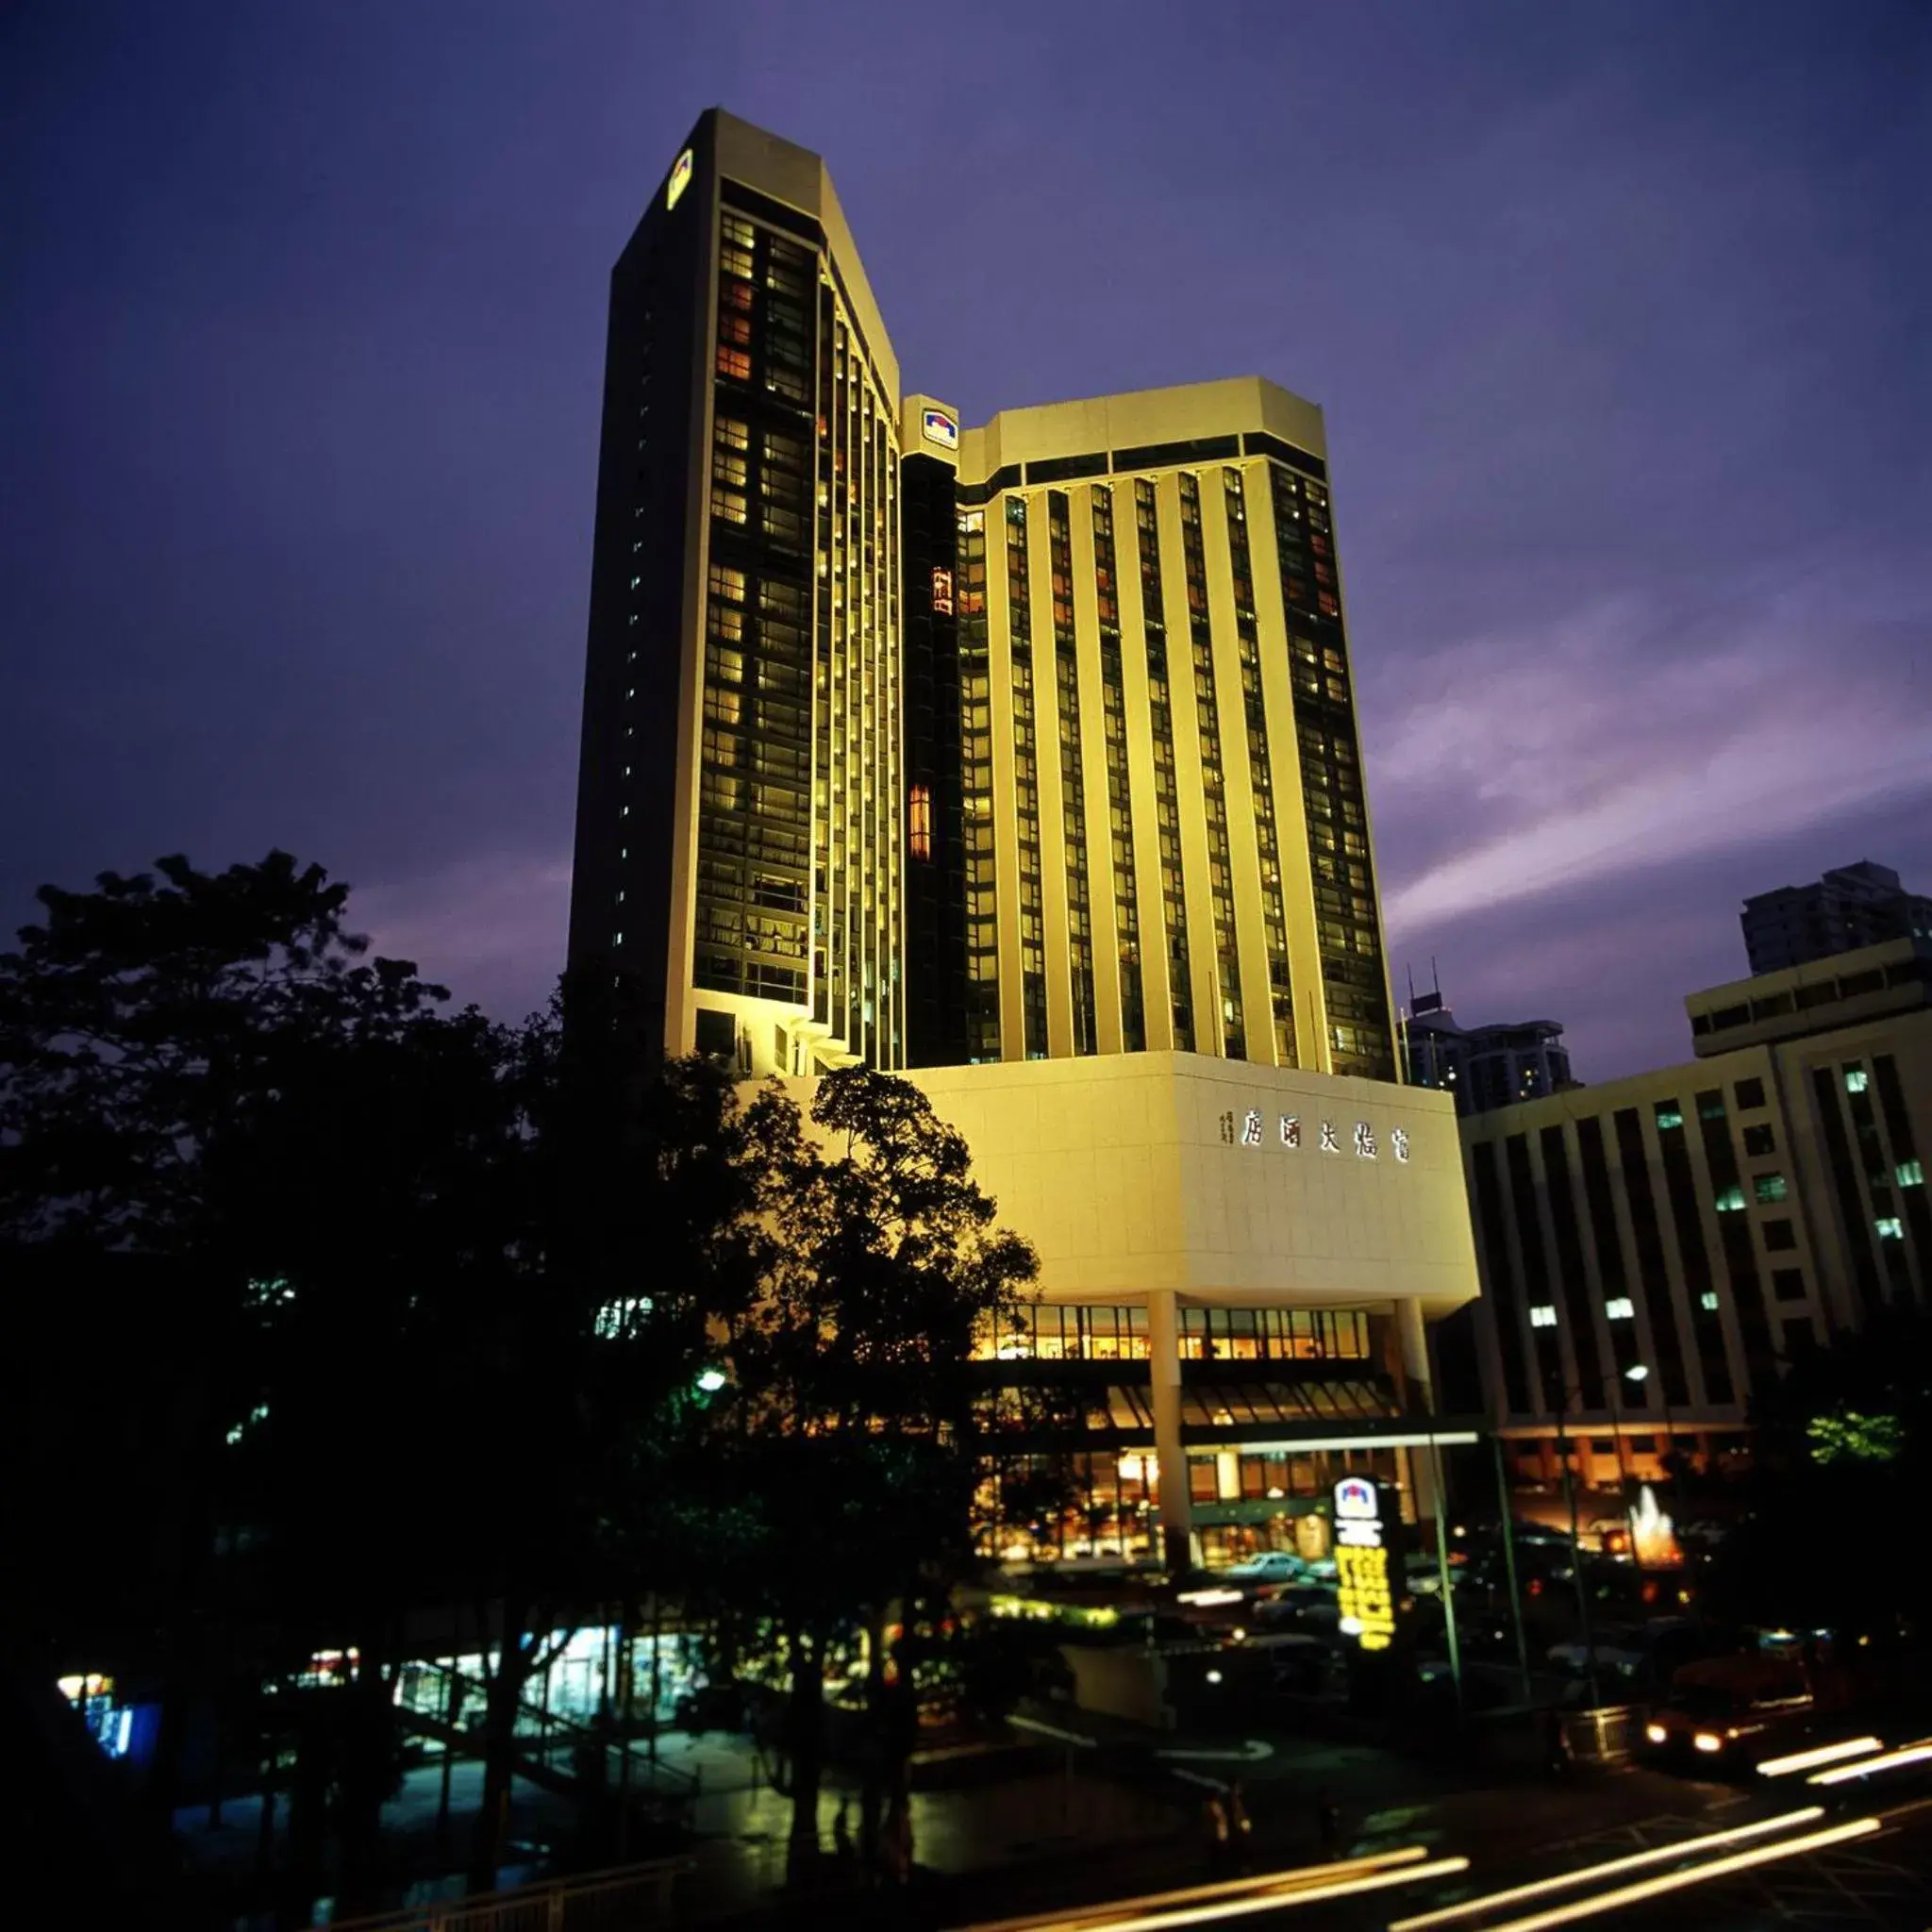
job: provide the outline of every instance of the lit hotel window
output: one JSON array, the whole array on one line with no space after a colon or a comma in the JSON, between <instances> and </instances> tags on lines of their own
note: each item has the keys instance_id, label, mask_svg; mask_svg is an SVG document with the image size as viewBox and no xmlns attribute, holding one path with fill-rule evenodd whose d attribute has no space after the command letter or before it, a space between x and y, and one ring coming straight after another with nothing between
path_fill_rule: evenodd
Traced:
<instances>
[{"instance_id":1,"label":"lit hotel window","mask_svg":"<svg viewBox=\"0 0 1932 1932\"><path fill-rule=\"evenodd\" d=\"M1634 1320L1634 1304L1629 1297L1618 1297L1606 1301L1605 1315L1607 1320Z\"/></svg>"},{"instance_id":2,"label":"lit hotel window","mask_svg":"<svg viewBox=\"0 0 1932 1932\"><path fill-rule=\"evenodd\" d=\"M1533 1327L1553 1327L1557 1325L1557 1311L1554 1306L1548 1305L1530 1306L1528 1312L1530 1324Z\"/></svg>"},{"instance_id":3,"label":"lit hotel window","mask_svg":"<svg viewBox=\"0 0 1932 1932\"><path fill-rule=\"evenodd\" d=\"M929 862L931 857L931 811L929 791L925 785L915 785L910 789L908 820L909 850L914 858Z\"/></svg>"}]
</instances>

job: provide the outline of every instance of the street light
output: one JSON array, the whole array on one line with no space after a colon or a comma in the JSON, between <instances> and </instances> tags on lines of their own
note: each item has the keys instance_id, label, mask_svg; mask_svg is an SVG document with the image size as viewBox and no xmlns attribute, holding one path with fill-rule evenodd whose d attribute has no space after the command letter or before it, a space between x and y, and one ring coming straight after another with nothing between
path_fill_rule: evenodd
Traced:
<instances>
[{"instance_id":1,"label":"street light","mask_svg":"<svg viewBox=\"0 0 1932 1932\"><path fill-rule=\"evenodd\" d=\"M1661 1403L1663 1421L1660 1450L1657 1457L1661 1482L1667 1482L1669 1476L1668 1460L1674 1450L1674 1424L1666 1393ZM1648 1364L1639 1361L1623 1370L1623 1377L1640 1389L1645 1384L1652 1373Z\"/></svg>"},{"instance_id":2,"label":"street light","mask_svg":"<svg viewBox=\"0 0 1932 1932\"><path fill-rule=\"evenodd\" d=\"M1569 1523L1569 1536L1580 1636L1584 1647L1589 1686L1592 1706L1601 1702L1601 1692L1581 1560L1576 1489L1568 1448L1567 1419L1570 1403L1582 1397L1579 1388L1566 1388L1557 1417L1557 1441L1563 1475ZM1621 1419L1616 1407L1614 1379L1608 1385L1611 1418L1618 1452L1620 1504L1627 1506L1627 1497L1622 1493L1624 1466ZM1650 1375L1648 1364L1639 1361L1621 1370L1621 1378L1640 1388Z\"/></svg>"},{"instance_id":3,"label":"street light","mask_svg":"<svg viewBox=\"0 0 1932 1932\"><path fill-rule=\"evenodd\" d=\"M1557 1443L1563 1478L1568 1518L1573 1579L1591 1707L1600 1706L1601 1696L1588 1603L1588 1593L1582 1571L1576 1490L1568 1448L1567 1419L1571 1400L1580 1398L1580 1390L1566 1388L1557 1416Z\"/></svg>"}]
</instances>

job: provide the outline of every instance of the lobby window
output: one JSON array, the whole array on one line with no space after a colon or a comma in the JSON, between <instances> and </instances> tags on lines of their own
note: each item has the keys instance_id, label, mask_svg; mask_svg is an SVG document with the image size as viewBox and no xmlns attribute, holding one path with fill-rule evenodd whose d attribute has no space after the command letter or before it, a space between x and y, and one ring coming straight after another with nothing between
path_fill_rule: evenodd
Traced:
<instances>
[{"instance_id":1,"label":"lobby window","mask_svg":"<svg viewBox=\"0 0 1932 1932\"><path fill-rule=\"evenodd\" d=\"M1614 1297L1605 1303L1605 1316L1607 1321L1630 1321L1635 1319L1634 1302L1628 1297Z\"/></svg>"},{"instance_id":2,"label":"lobby window","mask_svg":"<svg viewBox=\"0 0 1932 1932\"><path fill-rule=\"evenodd\" d=\"M1757 1124L1743 1127L1742 1138L1744 1152L1748 1157L1763 1157L1776 1152L1774 1129L1768 1124Z\"/></svg>"},{"instance_id":3,"label":"lobby window","mask_svg":"<svg viewBox=\"0 0 1932 1932\"><path fill-rule=\"evenodd\" d=\"M1842 1069L1844 1089L1848 1094L1858 1094L1866 1092L1869 1087L1869 1074L1863 1067L1857 1063L1846 1063Z\"/></svg>"},{"instance_id":4,"label":"lobby window","mask_svg":"<svg viewBox=\"0 0 1932 1932\"><path fill-rule=\"evenodd\" d=\"M1789 1193L1785 1176L1780 1174L1772 1173L1757 1175L1754 1180L1754 1189L1757 1201L1760 1204L1771 1204L1784 1201Z\"/></svg>"},{"instance_id":5,"label":"lobby window","mask_svg":"<svg viewBox=\"0 0 1932 1932\"><path fill-rule=\"evenodd\" d=\"M1530 1324L1534 1327L1556 1327L1557 1320L1557 1311L1553 1305L1532 1305L1528 1310Z\"/></svg>"},{"instance_id":6,"label":"lobby window","mask_svg":"<svg viewBox=\"0 0 1932 1932\"><path fill-rule=\"evenodd\" d=\"M1771 1251L1788 1251L1795 1249L1797 1242L1792 1225L1789 1221L1780 1219L1763 1222L1762 1226L1765 1248Z\"/></svg>"},{"instance_id":7,"label":"lobby window","mask_svg":"<svg viewBox=\"0 0 1932 1932\"><path fill-rule=\"evenodd\" d=\"M1807 1296L1802 1270L1781 1269L1773 1272L1772 1280L1774 1299L1786 1302L1804 1301Z\"/></svg>"}]
</instances>

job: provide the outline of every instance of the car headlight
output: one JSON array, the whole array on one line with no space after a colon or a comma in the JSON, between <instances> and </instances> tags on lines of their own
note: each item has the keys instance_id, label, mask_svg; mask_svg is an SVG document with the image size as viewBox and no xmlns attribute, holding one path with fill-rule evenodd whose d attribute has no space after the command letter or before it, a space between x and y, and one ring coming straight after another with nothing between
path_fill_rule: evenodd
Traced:
<instances>
[{"instance_id":1,"label":"car headlight","mask_svg":"<svg viewBox=\"0 0 1932 1932\"><path fill-rule=\"evenodd\" d=\"M1698 1751L1709 1754L1719 1753L1724 1748L1724 1740L1721 1736L1707 1732L1697 1732L1693 1738L1693 1744Z\"/></svg>"},{"instance_id":2,"label":"car headlight","mask_svg":"<svg viewBox=\"0 0 1932 1932\"><path fill-rule=\"evenodd\" d=\"M1653 1723L1646 1726L1645 1735L1648 1741L1654 1744L1662 1744L1668 1740L1668 1733L1665 1727L1660 1724Z\"/></svg>"}]
</instances>

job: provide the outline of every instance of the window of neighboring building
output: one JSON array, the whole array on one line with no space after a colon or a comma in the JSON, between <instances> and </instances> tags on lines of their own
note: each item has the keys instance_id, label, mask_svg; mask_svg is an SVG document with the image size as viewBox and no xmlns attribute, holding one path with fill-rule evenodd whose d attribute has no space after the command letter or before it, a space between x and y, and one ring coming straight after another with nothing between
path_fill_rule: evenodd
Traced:
<instances>
[{"instance_id":1,"label":"window of neighboring building","mask_svg":"<svg viewBox=\"0 0 1932 1932\"><path fill-rule=\"evenodd\" d=\"M1762 1223L1764 1244L1768 1251L1785 1251L1793 1249L1797 1246L1795 1234L1791 1224L1786 1220L1774 1220Z\"/></svg>"},{"instance_id":2,"label":"window of neighboring building","mask_svg":"<svg viewBox=\"0 0 1932 1932\"><path fill-rule=\"evenodd\" d=\"M1874 1228L1881 1241L1902 1241L1904 1238L1903 1224L1900 1218L1893 1216L1881 1216L1874 1220Z\"/></svg>"},{"instance_id":3,"label":"window of neighboring building","mask_svg":"<svg viewBox=\"0 0 1932 1932\"><path fill-rule=\"evenodd\" d=\"M1699 1092L1696 1096L1697 1110L1700 1118L1707 1120L1723 1120L1725 1116L1723 1095L1719 1089Z\"/></svg>"},{"instance_id":4,"label":"window of neighboring building","mask_svg":"<svg viewBox=\"0 0 1932 1932\"><path fill-rule=\"evenodd\" d=\"M1530 1324L1533 1327L1553 1327L1557 1325L1557 1310L1553 1305L1536 1305L1530 1307L1528 1312Z\"/></svg>"},{"instance_id":5,"label":"window of neighboring building","mask_svg":"<svg viewBox=\"0 0 1932 1932\"><path fill-rule=\"evenodd\" d=\"M1774 1127L1766 1123L1744 1126L1742 1137L1744 1153L1751 1157L1768 1156L1775 1152L1775 1139Z\"/></svg>"},{"instance_id":6,"label":"window of neighboring building","mask_svg":"<svg viewBox=\"0 0 1932 1932\"><path fill-rule=\"evenodd\" d=\"M1741 1211L1746 1204L1741 1185L1733 1183L1720 1190L1715 1196L1714 1205L1719 1213Z\"/></svg>"},{"instance_id":7,"label":"window of neighboring building","mask_svg":"<svg viewBox=\"0 0 1932 1932\"><path fill-rule=\"evenodd\" d=\"M1659 1131L1680 1129L1683 1124L1683 1117L1679 1104L1674 1099L1655 1103L1654 1110L1656 1126Z\"/></svg>"},{"instance_id":8,"label":"window of neighboring building","mask_svg":"<svg viewBox=\"0 0 1932 1932\"><path fill-rule=\"evenodd\" d=\"M1855 1062L1845 1064L1842 1069L1844 1089L1848 1094L1865 1093L1869 1086L1869 1074L1860 1064Z\"/></svg>"},{"instance_id":9,"label":"window of neighboring building","mask_svg":"<svg viewBox=\"0 0 1932 1932\"><path fill-rule=\"evenodd\" d=\"M1605 1315L1607 1320L1634 1320L1634 1303L1629 1297L1616 1297L1605 1303Z\"/></svg>"},{"instance_id":10,"label":"window of neighboring building","mask_svg":"<svg viewBox=\"0 0 1932 1932\"><path fill-rule=\"evenodd\" d=\"M1735 1084L1734 1091L1737 1106L1743 1110L1760 1109L1766 1105L1763 1082L1760 1078L1754 1077L1739 1081Z\"/></svg>"},{"instance_id":11,"label":"window of neighboring building","mask_svg":"<svg viewBox=\"0 0 1932 1932\"><path fill-rule=\"evenodd\" d=\"M1784 1201L1788 1194L1787 1181L1783 1174L1775 1173L1759 1174L1754 1177L1754 1189L1757 1201L1760 1204L1771 1204Z\"/></svg>"},{"instance_id":12,"label":"window of neighboring building","mask_svg":"<svg viewBox=\"0 0 1932 1932\"><path fill-rule=\"evenodd\" d=\"M1898 1163L1895 1170L1895 1178L1898 1186L1902 1188L1922 1187L1925 1184L1922 1162L1916 1158Z\"/></svg>"},{"instance_id":13,"label":"window of neighboring building","mask_svg":"<svg viewBox=\"0 0 1932 1932\"><path fill-rule=\"evenodd\" d=\"M1772 1280L1774 1298L1781 1301L1800 1301L1807 1298L1807 1291L1802 1271L1794 1269L1781 1269L1773 1272Z\"/></svg>"},{"instance_id":14,"label":"window of neighboring building","mask_svg":"<svg viewBox=\"0 0 1932 1932\"><path fill-rule=\"evenodd\" d=\"M1713 1289L1701 1292L1699 1299L1700 1307L1707 1311L1716 1311L1720 1306L1720 1297L1718 1291Z\"/></svg>"},{"instance_id":15,"label":"window of neighboring building","mask_svg":"<svg viewBox=\"0 0 1932 1932\"><path fill-rule=\"evenodd\" d=\"M1801 1354L1814 1346L1816 1341L1815 1329L1807 1317L1785 1321L1781 1325L1785 1353L1788 1357Z\"/></svg>"}]
</instances>

